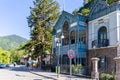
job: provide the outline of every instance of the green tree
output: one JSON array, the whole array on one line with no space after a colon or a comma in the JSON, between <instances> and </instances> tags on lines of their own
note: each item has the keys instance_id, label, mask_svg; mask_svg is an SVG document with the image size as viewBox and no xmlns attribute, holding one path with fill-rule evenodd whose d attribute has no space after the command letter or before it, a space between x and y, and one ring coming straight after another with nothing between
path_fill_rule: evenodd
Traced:
<instances>
[{"instance_id":1,"label":"green tree","mask_svg":"<svg viewBox=\"0 0 120 80\"><path fill-rule=\"evenodd\" d=\"M2 50L2 48L0 48L0 62L4 64L6 64L10 62L10 52L8 51Z\"/></svg>"},{"instance_id":2,"label":"green tree","mask_svg":"<svg viewBox=\"0 0 120 80\"><path fill-rule=\"evenodd\" d=\"M71 13L73 14L77 14L79 10L77 9L76 9Z\"/></svg>"},{"instance_id":3,"label":"green tree","mask_svg":"<svg viewBox=\"0 0 120 80\"><path fill-rule=\"evenodd\" d=\"M22 50L18 48L16 48L18 49L14 48L9 50L11 53L10 57L11 61L11 62L15 62L19 64L20 62L21 57L26 54L28 53L24 50Z\"/></svg>"},{"instance_id":4,"label":"green tree","mask_svg":"<svg viewBox=\"0 0 120 80\"><path fill-rule=\"evenodd\" d=\"M34 49L34 57L38 57L36 56L41 55L47 50L49 50L51 53L52 39L52 26L54 25L50 25L50 23L54 23L59 16L59 7L58 3L54 0L36 0L32 3L34 3L34 7L32 9L30 6L30 16L28 16L28 24L31 30L31 41L27 44L25 44L30 46L27 46L30 52L33 47Z\"/></svg>"},{"instance_id":5,"label":"green tree","mask_svg":"<svg viewBox=\"0 0 120 80\"><path fill-rule=\"evenodd\" d=\"M118 1L120 0L106 0L107 3L110 4L114 2Z\"/></svg>"},{"instance_id":6,"label":"green tree","mask_svg":"<svg viewBox=\"0 0 120 80\"><path fill-rule=\"evenodd\" d=\"M84 6L79 9L79 12L83 14L84 15L88 15L92 6L94 3L93 2L97 0L88 0L88 3L84 5ZM120 0L105 0L107 4L111 4L111 3L119 1Z\"/></svg>"},{"instance_id":7,"label":"green tree","mask_svg":"<svg viewBox=\"0 0 120 80\"><path fill-rule=\"evenodd\" d=\"M89 14L90 10L88 8L86 9L82 9L81 14L82 12L82 14L87 16Z\"/></svg>"},{"instance_id":8,"label":"green tree","mask_svg":"<svg viewBox=\"0 0 120 80\"><path fill-rule=\"evenodd\" d=\"M88 3L86 4L82 7L80 7L79 12L84 15L88 15L90 11L91 5L93 5L93 2L97 0L88 0Z\"/></svg>"}]
</instances>

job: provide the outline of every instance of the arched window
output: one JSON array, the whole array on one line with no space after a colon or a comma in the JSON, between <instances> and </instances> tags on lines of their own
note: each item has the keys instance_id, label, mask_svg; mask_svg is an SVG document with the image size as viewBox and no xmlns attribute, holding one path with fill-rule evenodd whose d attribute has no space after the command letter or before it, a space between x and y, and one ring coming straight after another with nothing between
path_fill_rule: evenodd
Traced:
<instances>
[{"instance_id":1,"label":"arched window","mask_svg":"<svg viewBox=\"0 0 120 80\"><path fill-rule=\"evenodd\" d=\"M71 44L74 44L75 42L75 31L71 31L70 36Z\"/></svg>"},{"instance_id":2,"label":"arched window","mask_svg":"<svg viewBox=\"0 0 120 80\"><path fill-rule=\"evenodd\" d=\"M107 28L103 26L104 27L101 27L98 31L98 45L99 47L108 46L107 31Z\"/></svg>"},{"instance_id":3,"label":"arched window","mask_svg":"<svg viewBox=\"0 0 120 80\"><path fill-rule=\"evenodd\" d=\"M86 31L84 30L79 30L79 42L83 44L86 44Z\"/></svg>"},{"instance_id":4,"label":"arched window","mask_svg":"<svg viewBox=\"0 0 120 80\"><path fill-rule=\"evenodd\" d=\"M82 40L81 40L83 44L86 44L86 34L85 30L82 30L81 36L82 34Z\"/></svg>"},{"instance_id":5,"label":"arched window","mask_svg":"<svg viewBox=\"0 0 120 80\"><path fill-rule=\"evenodd\" d=\"M106 27L101 27L98 32L98 38L99 40L106 39L107 39L107 31Z\"/></svg>"},{"instance_id":6,"label":"arched window","mask_svg":"<svg viewBox=\"0 0 120 80\"><path fill-rule=\"evenodd\" d=\"M79 41L77 42L81 42L81 29L80 31L79 29L78 36Z\"/></svg>"},{"instance_id":7,"label":"arched window","mask_svg":"<svg viewBox=\"0 0 120 80\"><path fill-rule=\"evenodd\" d=\"M69 30L69 25L67 21L65 21L63 27L63 31L64 37L63 42L64 44L62 45L68 45L69 41L69 33L68 28Z\"/></svg>"}]
</instances>

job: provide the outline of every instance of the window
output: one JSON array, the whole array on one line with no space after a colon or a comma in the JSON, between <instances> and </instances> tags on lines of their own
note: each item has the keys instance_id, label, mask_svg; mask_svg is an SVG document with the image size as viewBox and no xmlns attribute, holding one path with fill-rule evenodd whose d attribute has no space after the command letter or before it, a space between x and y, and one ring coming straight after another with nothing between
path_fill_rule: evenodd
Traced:
<instances>
[{"instance_id":1,"label":"window","mask_svg":"<svg viewBox=\"0 0 120 80\"><path fill-rule=\"evenodd\" d=\"M101 47L108 46L109 44L108 45L107 32L107 28L105 27L101 27L98 31L98 46Z\"/></svg>"},{"instance_id":2,"label":"window","mask_svg":"<svg viewBox=\"0 0 120 80\"><path fill-rule=\"evenodd\" d=\"M71 44L74 44L75 42L75 31L71 31L70 36Z\"/></svg>"},{"instance_id":3,"label":"window","mask_svg":"<svg viewBox=\"0 0 120 80\"><path fill-rule=\"evenodd\" d=\"M106 27L101 27L98 32L98 39L102 40L103 39L107 39L107 31Z\"/></svg>"},{"instance_id":4,"label":"window","mask_svg":"<svg viewBox=\"0 0 120 80\"><path fill-rule=\"evenodd\" d=\"M102 56L98 58L100 59L98 62L98 69L103 70L105 70L107 67L107 61L106 56Z\"/></svg>"},{"instance_id":5,"label":"window","mask_svg":"<svg viewBox=\"0 0 120 80\"><path fill-rule=\"evenodd\" d=\"M79 42L83 44L86 44L86 34L85 30L80 30L79 33Z\"/></svg>"},{"instance_id":6,"label":"window","mask_svg":"<svg viewBox=\"0 0 120 80\"><path fill-rule=\"evenodd\" d=\"M63 26L63 30L64 38L63 40L64 44L62 45L68 45L69 41L69 33L68 28L69 30L69 25L67 21L65 21Z\"/></svg>"},{"instance_id":7,"label":"window","mask_svg":"<svg viewBox=\"0 0 120 80\"><path fill-rule=\"evenodd\" d=\"M82 30L82 43L85 44L86 44L86 34L85 30Z\"/></svg>"},{"instance_id":8,"label":"window","mask_svg":"<svg viewBox=\"0 0 120 80\"><path fill-rule=\"evenodd\" d=\"M80 29L78 33L79 35L79 42L81 42L81 31Z\"/></svg>"},{"instance_id":9,"label":"window","mask_svg":"<svg viewBox=\"0 0 120 80\"><path fill-rule=\"evenodd\" d=\"M69 59L67 55L65 53L62 58L62 64L69 64Z\"/></svg>"}]
</instances>

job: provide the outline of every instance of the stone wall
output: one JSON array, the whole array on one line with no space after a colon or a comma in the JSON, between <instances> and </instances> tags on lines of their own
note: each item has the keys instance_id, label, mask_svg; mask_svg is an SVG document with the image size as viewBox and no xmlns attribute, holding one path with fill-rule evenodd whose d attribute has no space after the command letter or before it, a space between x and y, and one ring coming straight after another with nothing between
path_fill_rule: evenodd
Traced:
<instances>
[{"instance_id":1,"label":"stone wall","mask_svg":"<svg viewBox=\"0 0 120 80\"><path fill-rule=\"evenodd\" d=\"M107 47L105 48L100 48L92 49L88 50L87 57L88 72L88 75L92 74L91 73L92 67L91 63L92 65L91 58L96 57L100 58L103 57L107 57L102 61L101 59L101 62L98 64L102 64L97 66L100 67L99 70L100 74L101 72L105 72L110 73L115 72L115 61L112 59L115 58L117 55L117 51L118 53L117 48L118 47ZM103 65L102 63L103 62Z\"/></svg>"}]
</instances>

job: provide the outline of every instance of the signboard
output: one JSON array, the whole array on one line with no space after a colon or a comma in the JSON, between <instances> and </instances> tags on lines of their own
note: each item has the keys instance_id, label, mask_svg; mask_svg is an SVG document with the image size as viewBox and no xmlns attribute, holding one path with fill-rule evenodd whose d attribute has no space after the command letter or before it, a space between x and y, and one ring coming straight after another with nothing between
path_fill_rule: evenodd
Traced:
<instances>
[{"instance_id":1,"label":"signboard","mask_svg":"<svg viewBox=\"0 0 120 80\"><path fill-rule=\"evenodd\" d=\"M74 50L68 50L67 55L68 53L68 58L74 58L75 57L75 53Z\"/></svg>"}]
</instances>

